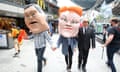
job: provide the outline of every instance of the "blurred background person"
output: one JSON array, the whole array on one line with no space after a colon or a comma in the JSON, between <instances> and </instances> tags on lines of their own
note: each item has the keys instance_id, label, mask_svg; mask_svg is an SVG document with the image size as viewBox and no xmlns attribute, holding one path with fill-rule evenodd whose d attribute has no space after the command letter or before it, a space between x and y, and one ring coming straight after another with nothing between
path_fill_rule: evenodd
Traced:
<instances>
[{"instance_id":1,"label":"blurred background person","mask_svg":"<svg viewBox=\"0 0 120 72\"><path fill-rule=\"evenodd\" d=\"M89 23L87 19L84 19L82 23L83 26L79 29L78 37L77 41L78 39L78 53L79 51L78 60L78 69L80 69L82 64L82 67L83 72L86 72L86 66L89 52L89 50L92 44L92 48L95 48L95 33L94 32L95 30L90 27L89 28Z\"/></svg>"},{"instance_id":2,"label":"blurred background person","mask_svg":"<svg viewBox=\"0 0 120 72\"><path fill-rule=\"evenodd\" d=\"M13 23L12 25L11 32L11 36L12 36L14 40L14 44L15 52L13 57L17 57L20 53L20 45L22 45L22 43L23 39L27 38L27 34L24 29L21 29L16 26L17 25Z\"/></svg>"},{"instance_id":3,"label":"blurred background person","mask_svg":"<svg viewBox=\"0 0 120 72\"><path fill-rule=\"evenodd\" d=\"M113 72L117 72L114 64L113 61L114 54L120 49L120 31L119 20L116 18L114 18L110 20L111 26L108 30L108 37L106 41L103 46L104 47L102 48L107 47L107 60L108 58L106 65L107 63L108 67L110 67L112 71Z\"/></svg>"}]
</instances>

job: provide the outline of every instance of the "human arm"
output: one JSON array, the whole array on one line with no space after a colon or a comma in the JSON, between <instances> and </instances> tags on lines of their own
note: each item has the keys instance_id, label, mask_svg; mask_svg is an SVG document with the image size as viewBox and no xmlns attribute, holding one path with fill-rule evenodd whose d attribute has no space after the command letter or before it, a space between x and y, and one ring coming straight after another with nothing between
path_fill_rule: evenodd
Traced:
<instances>
[{"instance_id":1,"label":"human arm","mask_svg":"<svg viewBox=\"0 0 120 72\"><path fill-rule=\"evenodd\" d=\"M57 41L57 48L59 48L61 43L62 43L63 37L60 35Z\"/></svg>"},{"instance_id":2,"label":"human arm","mask_svg":"<svg viewBox=\"0 0 120 72\"><path fill-rule=\"evenodd\" d=\"M51 47L53 51L57 49L56 48L51 37L47 31L46 32L45 30L44 35L50 45L50 47Z\"/></svg>"},{"instance_id":3,"label":"human arm","mask_svg":"<svg viewBox=\"0 0 120 72\"><path fill-rule=\"evenodd\" d=\"M78 47L78 42L75 36L74 39L74 51L76 51Z\"/></svg>"},{"instance_id":4,"label":"human arm","mask_svg":"<svg viewBox=\"0 0 120 72\"><path fill-rule=\"evenodd\" d=\"M107 46L113 39L115 34L115 32L114 28L110 28L108 31L108 36L105 43L102 45L103 48Z\"/></svg>"},{"instance_id":5,"label":"human arm","mask_svg":"<svg viewBox=\"0 0 120 72\"><path fill-rule=\"evenodd\" d=\"M102 47L104 48L105 47L113 40L114 36L114 34L110 34L107 39L105 43L104 43Z\"/></svg>"}]
</instances>

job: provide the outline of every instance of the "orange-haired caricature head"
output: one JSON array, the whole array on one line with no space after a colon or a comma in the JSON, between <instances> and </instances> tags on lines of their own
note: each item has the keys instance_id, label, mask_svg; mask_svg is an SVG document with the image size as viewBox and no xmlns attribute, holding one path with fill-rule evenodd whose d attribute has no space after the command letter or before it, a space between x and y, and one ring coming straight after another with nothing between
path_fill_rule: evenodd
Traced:
<instances>
[{"instance_id":1,"label":"orange-haired caricature head","mask_svg":"<svg viewBox=\"0 0 120 72\"><path fill-rule=\"evenodd\" d=\"M64 6L66 7L61 7L59 10L59 23L58 27L59 33L63 36L68 38L71 37L75 37L77 35L80 25L80 19L82 15L82 8L77 6L68 6L70 7Z\"/></svg>"}]
</instances>

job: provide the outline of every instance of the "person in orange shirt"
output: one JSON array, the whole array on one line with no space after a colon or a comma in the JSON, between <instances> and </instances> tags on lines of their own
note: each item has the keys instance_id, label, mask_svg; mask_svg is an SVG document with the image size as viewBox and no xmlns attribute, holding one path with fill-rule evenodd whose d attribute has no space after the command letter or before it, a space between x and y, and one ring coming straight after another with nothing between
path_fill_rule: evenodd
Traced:
<instances>
[{"instance_id":1,"label":"person in orange shirt","mask_svg":"<svg viewBox=\"0 0 120 72\"><path fill-rule=\"evenodd\" d=\"M11 31L12 29L11 36L15 39L19 33L19 30L16 28L12 28Z\"/></svg>"},{"instance_id":2,"label":"person in orange shirt","mask_svg":"<svg viewBox=\"0 0 120 72\"><path fill-rule=\"evenodd\" d=\"M20 45L22 45L22 43L23 39L27 38L27 35L24 29L20 29L19 33L15 41L15 47L14 45L16 52L13 57L19 56L18 55L20 52Z\"/></svg>"}]
</instances>

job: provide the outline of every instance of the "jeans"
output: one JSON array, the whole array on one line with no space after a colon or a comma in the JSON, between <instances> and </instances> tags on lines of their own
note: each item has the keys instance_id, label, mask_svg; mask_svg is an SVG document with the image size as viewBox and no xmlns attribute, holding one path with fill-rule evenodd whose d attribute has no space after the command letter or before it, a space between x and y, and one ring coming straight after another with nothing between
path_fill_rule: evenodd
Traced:
<instances>
[{"instance_id":1,"label":"jeans","mask_svg":"<svg viewBox=\"0 0 120 72\"><path fill-rule=\"evenodd\" d=\"M120 49L118 48L107 48L107 52L108 64L110 67L112 71L112 72L116 72L116 70L115 66L113 62L113 58L115 53L116 52Z\"/></svg>"},{"instance_id":2,"label":"jeans","mask_svg":"<svg viewBox=\"0 0 120 72\"><path fill-rule=\"evenodd\" d=\"M37 56L38 68L37 67L38 71L36 72L42 72L42 60L46 61L44 60L47 60L42 56L44 55L45 47L41 48L36 48L35 51Z\"/></svg>"}]
</instances>

